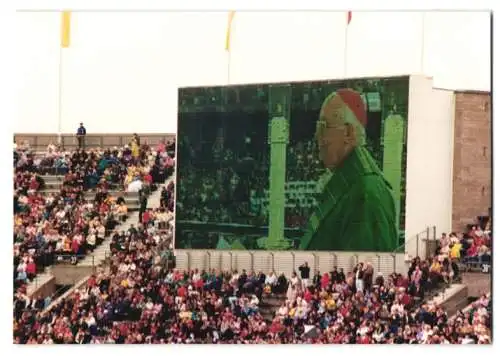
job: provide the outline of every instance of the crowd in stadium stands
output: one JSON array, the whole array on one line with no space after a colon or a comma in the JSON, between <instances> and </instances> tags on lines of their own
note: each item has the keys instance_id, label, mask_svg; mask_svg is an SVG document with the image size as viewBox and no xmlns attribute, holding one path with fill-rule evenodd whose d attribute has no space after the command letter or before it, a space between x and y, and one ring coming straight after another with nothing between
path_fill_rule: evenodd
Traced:
<instances>
[{"instance_id":1,"label":"crowd in stadium stands","mask_svg":"<svg viewBox=\"0 0 500 356\"><path fill-rule=\"evenodd\" d=\"M125 232L115 232L112 236L110 246L112 255L108 274L101 270L89 279L85 290L75 292L51 310L42 312L48 302L42 299L29 300L23 292L18 290L14 297L14 337L16 343L90 343L101 343L118 340L123 343L128 333L127 343L132 343L131 337L138 337L138 329L134 333L124 332L129 322L137 327L138 318L150 318L157 315L158 299L153 306L151 297L153 289L157 289L164 270L165 251L170 251L172 247L173 211L162 207L144 212L147 216L137 228L133 225ZM166 202L168 206L173 204Z\"/></svg>"},{"instance_id":2,"label":"crowd in stadium stands","mask_svg":"<svg viewBox=\"0 0 500 356\"><path fill-rule=\"evenodd\" d=\"M41 193L44 183L40 163L23 150L18 150L15 159L14 233L15 247L15 279L21 281L34 277L42 251L54 257L61 248L73 252L92 247L92 241L103 237L106 230L113 231L110 241L111 255L108 270L100 269L81 287L57 304L48 308L49 301L41 298L30 299L25 293L26 285L19 281L14 297L14 342L20 344L151 344L174 343L257 344L297 343L424 344L491 344L491 297L484 295L466 309L449 318L446 312L428 299L431 292L443 284L460 278L459 260L476 257L485 263L491 244L491 231L474 226L460 238L453 234L443 236L435 257L427 259L413 258L406 276L396 273L385 278L369 263L359 263L352 271L334 270L330 272L313 271L304 263L290 278L272 272L199 270L181 271L171 266L175 183L162 187L160 207L152 209L140 206L140 223L120 233L107 223L117 224L125 212L116 207L121 204L106 194L110 182L129 187L138 169L114 170L114 163L99 164L113 152L98 154L82 162L64 154L68 170L60 192L45 196ZM165 153L147 155L134 163L123 163L124 148L116 156L119 166L157 167L158 177L150 172L153 184L172 173L172 159ZM268 319L264 311L265 301L277 297L284 301ZM83 193L90 187L96 188L96 197L93 203L85 203ZM210 184L218 184L216 175L211 182L201 182L205 195L214 194ZM98 179L87 179L96 170ZM208 201L196 205L208 206Z\"/></svg>"},{"instance_id":3,"label":"crowd in stadium stands","mask_svg":"<svg viewBox=\"0 0 500 356\"><path fill-rule=\"evenodd\" d=\"M173 171L173 160L168 154L166 145L162 142L155 151L145 144L135 153L127 145L123 149L103 150L99 149L87 151L77 150L73 153L59 151L57 147L51 144L43 155L37 155L25 147L14 150L14 190L14 273L15 287L21 287L35 278L36 274L45 267L54 263L55 259L64 259L69 255L74 262L88 250L92 250L103 241L107 233L126 218L128 210L122 193L117 197L110 195L109 190L113 188L131 191L130 187L134 184L140 188L135 191L144 195L151 191L155 184L163 181ZM65 173L59 192L44 194L43 190L45 183L42 175L48 173ZM85 191L93 188L96 190L95 200L89 202L85 200Z\"/></svg>"},{"instance_id":4,"label":"crowd in stadium stands","mask_svg":"<svg viewBox=\"0 0 500 356\"><path fill-rule=\"evenodd\" d=\"M423 292L433 288L436 283L424 262L415 259L407 277L394 273L386 279L380 274L376 274L371 263L360 263L350 273L335 269L329 273L312 272L306 263L288 279L283 275L268 274L242 271L181 271L170 268L160 253L168 248L172 235L172 224L167 224L167 231L163 230L162 210L152 211L149 221L136 228L132 226L126 233L114 235L111 244L113 255L109 272L100 271L91 277L83 289L76 291L48 312L42 312L44 300L30 300L20 294L16 295L14 303L14 338L16 343L42 344L65 343L90 344L229 343L233 344L318 343L403 344L490 343L491 298L483 296L464 313L460 312L450 320L441 308L432 303L422 303ZM271 295L286 295L286 300L276 311L271 320L266 320L261 313L262 300ZM167 221L172 218L172 211L167 211Z\"/></svg>"},{"instance_id":5,"label":"crowd in stadium stands","mask_svg":"<svg viewBox=\"0 0 500 356\"><path fill-rule=\"evenodd\" d=\"M484 231L478 223L477 225L471 225L467 232L458 234L452 233L448 235L443 233L439 241L439 245L436 252L435 260L441 263L450 260L464 264L466 268L475 265L483 267L483 271L488 271L491 264L491 254L492 232L489 225L485 226Z\"/></svg>"}]
</instances>

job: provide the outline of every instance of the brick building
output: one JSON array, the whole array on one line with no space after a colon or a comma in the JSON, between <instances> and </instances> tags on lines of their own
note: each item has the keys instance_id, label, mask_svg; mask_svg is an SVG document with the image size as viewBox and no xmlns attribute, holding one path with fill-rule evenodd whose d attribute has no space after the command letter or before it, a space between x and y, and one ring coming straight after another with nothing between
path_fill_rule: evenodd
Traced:
<instances>
[{"instance_id":1,"label":"brick building","mask_svg":"<svg viewBox=\"0 0 500 356\"><path fill-rule=\"evenodd\" d=\"M491 115L491 94L487 92L457 91L455 95L454 151L453 168L453 195L452 226L454 231L462 231L467 224L474 223L474 217L488 215L488 211L492 204L492 138Z\"/></svg>"}]
</instances>

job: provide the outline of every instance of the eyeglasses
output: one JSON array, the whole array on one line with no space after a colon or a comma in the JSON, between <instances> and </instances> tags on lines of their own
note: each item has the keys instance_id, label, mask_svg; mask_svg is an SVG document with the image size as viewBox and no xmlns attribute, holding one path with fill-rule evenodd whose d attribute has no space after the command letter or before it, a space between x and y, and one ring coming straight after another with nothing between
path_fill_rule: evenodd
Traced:
<instances>
[{"instance_id":1,"label":"eyeglasses","mask_svg":"<svg viewBox=\"0 0 500 356\"><path fill-rule=\"evenodd\" d=\"M327 129L330 128L339 128L344 127L344 124L341 124L333 125L324 120L318 120L316 123L316 128L317 132L321 130Z\"/></svg>"}]
</instances>

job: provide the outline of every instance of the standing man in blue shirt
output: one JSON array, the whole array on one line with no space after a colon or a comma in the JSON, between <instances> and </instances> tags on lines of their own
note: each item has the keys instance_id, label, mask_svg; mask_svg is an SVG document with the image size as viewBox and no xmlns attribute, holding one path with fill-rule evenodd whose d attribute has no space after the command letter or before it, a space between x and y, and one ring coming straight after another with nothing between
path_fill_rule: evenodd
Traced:
<instances>
[{"instance_id":1,"label":"standing man in blue shirt","mask_svg":"<svg viewBox=\"0 0 500 356\"><path fill-rule=\"evenodd\" d=\"M83 124L83 122L81 122L79 127L77 130L77 134L76 134L78 142L78 145L79 149L85 149L85 142L86 130Z\"/></svg>"}]
</instances>

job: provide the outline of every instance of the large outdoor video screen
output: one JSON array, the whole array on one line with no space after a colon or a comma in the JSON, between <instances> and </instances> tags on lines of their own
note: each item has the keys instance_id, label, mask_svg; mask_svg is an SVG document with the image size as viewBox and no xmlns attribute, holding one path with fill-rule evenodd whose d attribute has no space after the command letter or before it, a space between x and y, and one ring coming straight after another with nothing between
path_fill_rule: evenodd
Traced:
<instances>
[{"instance_id":1,"label":"large outdoor video screen","mask_svg":"<svg viewBox=\"0 0 500 356\"><path fill-rule=\"evenodd\" d=\"M236 249L360 251L392 251L399 245L399 235L404 228L405 212L406 134L408 113L409 77L378 78L215 87L179 88L175 248L185 249Z\"/></svg>"}]
</instances>

